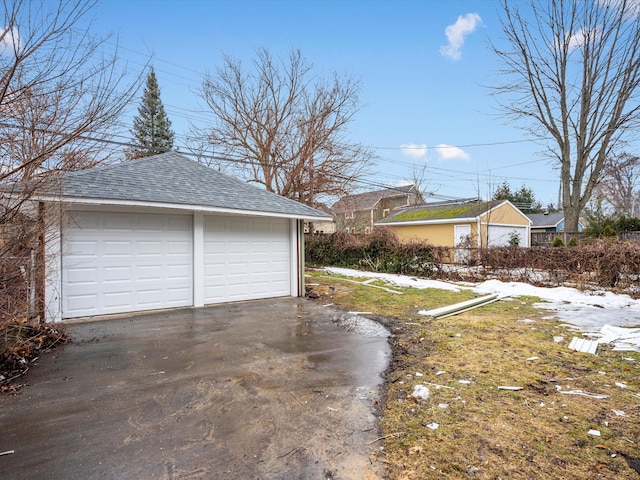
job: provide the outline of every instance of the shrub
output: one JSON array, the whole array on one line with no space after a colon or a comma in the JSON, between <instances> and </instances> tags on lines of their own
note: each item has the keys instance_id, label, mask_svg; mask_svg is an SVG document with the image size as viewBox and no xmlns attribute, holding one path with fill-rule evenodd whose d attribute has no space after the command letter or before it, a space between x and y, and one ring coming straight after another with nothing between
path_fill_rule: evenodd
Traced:
<instances>
[{"instance_id":1,"label":"shrub","mask_svg":"<svg viewBox=\"0 0 640 480\"><path fill-rule=\"evenodd\" d=\"M446 268L445 264L454 258L454 249L429 245L421 242L409 243L400 242L392 232L377 232L371 235L357 236L342 233L328 236L309 236L306 247L307 259L309 266L337 266L391 273L429 277L437 276L451 280L481 281L491 277L506 281L518 281L541 285L557 285L569 282L573 285L623 289L640 297L640 245L632 242L619 242L614 239L594 239L581 244L571 241L572 248L550 248L542 247L516 248L512 246L469 249L469 255L479 262L482 268ZM559 236L554 242L554 246L564 245Z\"/></svg>"},{"instance_id":2,"label":"shrub","mask_svg":"<svg viewBox=\"0 0 640 480\"><path fill-rule=\"evenodd\" d=\"M565 244L561 237L556 237L553 241L551 245L551 247L564 247L565 245Z\"/></svg>"},{"instance_id":3,"label":"shrub","mask_svg":"<svg viewBox=\"0 0 640 480\"><path fill-rule=\"evenodd\" d=\"M603 237L617 237L617 233L614 226L609 224L604 226L604 228L601 235Z\"/></svg>"},{"instance_id":4,"label":"shrub","mask_svg":"<svg viewBox=\"0 0 640 480\"><path fill-rule=\"evenodd\" d=\"M370 235L358 236L340 232L330 235L311 235L307 237L305 252L307 264L314 266L338 266L357 269L361 268L380 272L429 276L433 275L443 255L437 248L427 244L414 242L408 243L401 243L394 232L388 229L378 228Z\"/></svg>"}]
</instances>

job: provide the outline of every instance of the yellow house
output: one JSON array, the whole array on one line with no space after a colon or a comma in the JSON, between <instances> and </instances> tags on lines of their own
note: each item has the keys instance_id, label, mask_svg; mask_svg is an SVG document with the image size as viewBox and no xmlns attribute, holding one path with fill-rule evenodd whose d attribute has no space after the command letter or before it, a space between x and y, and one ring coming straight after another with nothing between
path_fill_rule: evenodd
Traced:
<instances>
[{"instance_id":1,"label":"yellow house","mask_svg":"<svg viewBox=\"0 0 640 480\"><path fill-rule=\"evenodd\" d=\"M401 240L407 241L414 240L424 241L437 246L454 247L463 245L473 247L517 245L523 247L529 247L531 220L509 201L481 201L475 199L462 201L431 203L401 210L377 222L376 226L385 226L391 228Z\"/></svg>"}]
</instances>

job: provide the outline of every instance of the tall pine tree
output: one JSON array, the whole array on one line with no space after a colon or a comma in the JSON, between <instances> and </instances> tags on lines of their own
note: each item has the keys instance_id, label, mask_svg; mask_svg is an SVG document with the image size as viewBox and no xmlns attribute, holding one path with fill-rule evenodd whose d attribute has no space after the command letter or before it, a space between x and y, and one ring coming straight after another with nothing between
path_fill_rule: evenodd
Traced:
<instances>
[{"instance_id":1,"label":"tall pine tree","mask_svg":"<svg viewBox=\"0 0 640 480\"><path fill-rule=\"evenodd\" d=\"M171 123L164 109L160 96L160 91L154 70L152 67L148 76L141 103L138 109L138 115L134 118L131 133L134 138L134 145L126 151L127 159L133 159L162 153L172 149L175 135L171 127Z\"/></svg>"}]
</instances>

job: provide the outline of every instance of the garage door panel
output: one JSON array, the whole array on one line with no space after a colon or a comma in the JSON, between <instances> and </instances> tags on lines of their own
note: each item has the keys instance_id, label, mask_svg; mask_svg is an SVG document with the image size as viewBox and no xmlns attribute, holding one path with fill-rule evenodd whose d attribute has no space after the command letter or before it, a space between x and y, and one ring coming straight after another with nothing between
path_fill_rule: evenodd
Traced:
<instances>
[{"instance_id":1,"label":"garage door panel","mask_svg":"<svg viewBox=\"0 0 640 480\"><path fill-rule=\"evenodd\" d=\"M91 311L96 309L97 297L95 294L90 294L86 295L74 295L66 298L70 309L75 310Z\"/></svg>"},{"instance_id":2,"label":"garage door panel","mask_svg":"<svg viewBox=\"0 0 640 480\"><path fill-rule=\"evenodd\" d=\"M178 256L178 255L187 256L191 255L191 241L168 241L167 244L168 250L167 254Z\"/></svg>"},{"instance_id":3,"label":"garage door panel","mask_svg":"<svg viewBox=\"0 0 640 480\"><path fill-rule=\"evenodd\" d=\"M265 262L253 261L255 262L251 262L251 271L252 275L261 275L259 274L269 275L271 271L271 265L269 262Z\"/></svg>"},{"instance_id":4,"label":"garage door panel","mask_svg":"<svg viewBox=\"0 0 640 480\"><path fill-rule=\"evenodd\" d=\"M132 276L132 266L105 266L102 270L102 282L117 282L130 283ZM95 272L94 274L97 278L98 272L98 268L91 269Z\"/></svg>"},{"instance_id":5,"label":"garage door panel","mask_svg":"<svg viewBox=\"0 0 640 480\"><path fill-rule=\"evenodd\" d=\"M152 281L162 277L162 265L148 265L146 266L139 266L136 270L136 274L135 279L138 281Z\"/></svg>"},{"instance_id":6,"label":"garage door panel","mask_svg":"<svg viewBox=\"0 0 640 480\"><path fill-rule=\"evenodd\" d=\"M142 216L139 221L137 226L140 231L149 231L162 232L165 223L164 219L160 216L148 216Z\"/></svg>"},{"instance_id":7,"label":"garage door panel","mask_svg":"<svg viewBox=\"0 0 640 480\"><path fill-rule=\"evenodd\" d=\"M243 219L229 219L229 226L230 224L229 230L231 233L242 234L247 234L250 230L250 225L247 220Z\"/></svg>"},{"instance_id":8,"label":"garage door panel","mask_svg":"<svg viewBox=\"0 0 640 480\"><path fill-rule=\"evenodd\" d=\"M187 306L193 304L193 265L191 216L182 215L101 212L72 212L73 218L63 233L65 248L63 255L63 318L144 310L174 306ZM95 228L83 228L86 224Z\"/></svg>"},{"instance_id":9,"label":"garage door panel","mask_svg":"<svg viewBox=\"0 0 640 480\"><path fill-rule=\"evenodd\" d=\"M169 266L167 269L167 278L172 281L190 281L192 277L191 267L180 265L178 266Z\"/></svg>"},{"instance_id":10,"label":"garage door panel","mask_svg":"<svg viewBox=\"0 0 640 480\"><path fill-rule=\"evenodd\" d=\"M96 241L70 241L65 244L66 255L78 257L83 256L93 256L97 255L98 246Z\"/></svg>"},{"instance_id":11,"label":"garage door panel","mask_svg":"<svg viewBox=\"0 0 640 480\"><path fill-rule=\"evenodd\" d=\"M138 255L162 255L162 242L158 241L137 241L137 251Z\"/></svg>"},{"instance_id":12,"label":"garage door panel","mask_svg":"<svg viewBox=\"0 0 640 480\"><path fill-rule=\"evenodd\" d=\"M170 306L184 306L183 300L186 296L191 295L191 287L177 287L175 288L167 288L166 292L167 294L167 300Z\"/></svg>"},{"instance_id":13,"label":"garage door panel","mask_svg":"<svg viewBox=\"0 0 640 480\"><path fill-rule=\"evenodd\" d=\"M123 230L128 231L133 230L134 226L133 225L134 218L129 214L120 214L110 213L103 217L104 221L102 225L103 230Z\"/></svg>"},{"instance_id":14,"label":"garage door panel","mask_svg":"<svg viewBox=\"0 0 640 480\"><path fill-rule=\"evenodd\" d=\"M134 303L134 294L129 290L121 290L117 291L112 291L102 294L102 300L104 304L100 305L99 301L96 307L101 313L102 308L110 310L107 313L114 313L114 310L127 311L122 308L127 308Z\"/></svg>"},{"instance_id":15,"label":"garage door panel","mask_svg":"<svg viewBox=\"0 0 640 480\"><path fill-rule=\"evenodd\" d=\"M142 306L159 308L163 306L162 295L163 291L160 288L156 289L143 290L137 292L137 303Z\"/></svg>"},{"instance_id":16,"label":"garage door panel","mask_svg":"<svg viewBox=\"0 0 640 480\"><path fill-rule=\"evenodd\" d=\"M132 243L129 241L115 241L105 240L102 244L104 248L103 255L106 256L125 256L129 257L133 254Z\"/></svg>"},{"instance_id":17,"label":"garage door panel","mask_svg":"<svg viewBox=\"0 0 640 480\"><path fill-rule=\"evenodd\" d=\"M167 223L167 231L181 232L191 229L192 221L191 216L183 216L173 215L169 217Z\"/></svg>"},{"instance_id":18,"label":"garage door panel","mask_svg":"<svg viewBox=\"0 0 640 480\"><path fill-rule=\"evenodd\" d=\"M289 221L284 219L269 219L245 217L241 218L218 216L206 216L204 221L205 229L204 249L205 253L205 303L213 303L290 295L290 285L289 258L290 254L289 235Z\"/></svg>"},{"instance_id":19,"label":"garage door panel","mask_svg":"<svg viewBox=\"0 0 640 480\"><path fill-rule=\"evenodd\" d=\"M96 280L96 275L97 269L92 267L84 268L79 267L70 272L69 278L69 282L77 285L84 284L95 284Z\"/></svg>"}]
</instances>

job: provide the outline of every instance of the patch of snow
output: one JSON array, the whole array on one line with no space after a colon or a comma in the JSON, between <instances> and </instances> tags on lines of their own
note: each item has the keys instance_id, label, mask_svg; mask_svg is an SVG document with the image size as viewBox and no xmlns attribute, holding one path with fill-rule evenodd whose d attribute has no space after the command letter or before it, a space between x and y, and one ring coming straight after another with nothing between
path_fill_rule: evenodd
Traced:
<instances>
[{"instance_id":1,"label":"patch of snow","mask_svg":"<svg viewBox=\"0 0 640 480\"><path fill-rule=\"evenodd\" d=\"M414 390L411 396L417 399L418 400L425 400L429 398L430 394L429 390L426 386L419 384L414 386Z\"/></svg>"},{"instance_id":2,"label":"patch of snow","mask_svg":"<svg viewBox=\"0 0 640 480\"><path fill-rule=\"evenodd\" d=\"M496 280L488 280L477 285L473 291L483 294L495 293L501 296L531 296L538 297L546 303L533 304L538 308L554 310L561 321L569 323L578 327L584 332L598 332L604 325L627 326L640 325L640 300L635 300L627 295L599 291L595 292L585 292L569 287L539 287L519 282L511 282L507 283Z\"/></svg>"},{"instance_id":3,"label":"patch of snow","mask_svg":"<svg viewBox=\"0 0 640 480\"><path fill-rule=\"evenodd\" d=\"M380 279L397 286L406 287L412 287L418 289L425 289L430 288L457 292L465 288L454 284L442 281L425 279L407 276L374 272L367 272L343 268L331 267L326 267L324 271L334 274L357 278L371 278Z\"/></svg>"},{"instance_id":4,"label":"patch of snow","mask_svg":"<svg viewBox=\"0 0 640 480\"><path fill-rule=\"evenodd\" d=\"M389 337L389 331L381 324L366 317L350 312L346 314L335 316L332 320L345 330L351 332L353 332L366 337Z\"/></svg>"},{"instance_id":5,"label":"patch of snow","mask_svg":"<svg viewBox=\"0 0 640 480\"><path fill-rule=\"evenodd\" d=\"M539 298L544 302L533 304L538 308L554 311L559 320L572 325L584 332L599 332L604 325L620 327L640 326L640 300L636 300L627 295L602 291L588 292L569 287L538 287L520 282L504 282L497 280L490 280L471 286L408 276L371 272L366 272L349 269L332 267L324 269L329 273L358 278L376 278L397 286L424 289L429 288L456 291L470 289L479 294L497 294L501 297L514 297L531 296Z\"/></svg>"}]
</instances>

